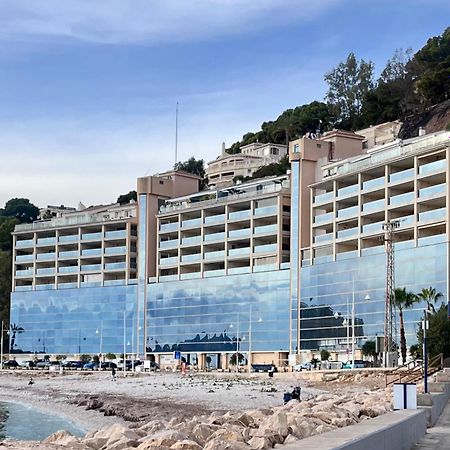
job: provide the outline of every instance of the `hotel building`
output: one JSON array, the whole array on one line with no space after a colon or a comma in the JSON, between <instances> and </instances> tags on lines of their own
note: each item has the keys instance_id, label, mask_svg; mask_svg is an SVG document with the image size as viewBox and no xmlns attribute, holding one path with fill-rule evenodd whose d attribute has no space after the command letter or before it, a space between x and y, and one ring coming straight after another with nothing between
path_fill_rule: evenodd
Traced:
<instances>
[{"instance_id":1,"label":"hotel building","mask_svg":"<svg viewBox=\"0 0 450 450\"><path fill-rule=\"evenodd\" d=\"M24 329L11 340L14 352L62 354L124 352L157 359L162 365L171 361L173 351L179 351L192 363L205 366L228 368L231 356L239 351L248 362L286 364L291 354L291 361L310 358L326 348L334 359L347 359L352 341L359 355L363 342L384 336L386 261L383 224L393 220L400 221L395 234L395 285L416 292L431 285L447 297L449 277L448 270L449 132L441 132L364 149L365 136L336 130L316 139L303 138L290 143L291 172L285 175L199 192L197 177L179 171L138 179L136 204L96 207L49 220L16 226L14 234L14 269L11 322ZM404 312L408 346L416 342L416 326L423 313L423 304ZM353 303L355 331L353 340L348 331Z\"/></svg>"}]
</instances>

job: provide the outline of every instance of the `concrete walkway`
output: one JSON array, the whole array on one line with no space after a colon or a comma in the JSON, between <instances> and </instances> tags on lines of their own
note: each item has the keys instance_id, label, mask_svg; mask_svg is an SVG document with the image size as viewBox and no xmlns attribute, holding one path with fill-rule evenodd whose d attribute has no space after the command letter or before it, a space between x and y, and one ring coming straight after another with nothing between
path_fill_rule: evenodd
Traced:
<instances>
[{"instance_id":1,"label":"concrete walkway","mask_svg":"<svg viewBox=\"0 0 450 450\"><path fill-rule=\"evenodd\" d=\"M428 429L427 433L424 437L412 450L422 450L426 449L435 450L446 450L450 449L450 401L443 411L438 421L434 427Z\"/></svg>"}]
</instances>

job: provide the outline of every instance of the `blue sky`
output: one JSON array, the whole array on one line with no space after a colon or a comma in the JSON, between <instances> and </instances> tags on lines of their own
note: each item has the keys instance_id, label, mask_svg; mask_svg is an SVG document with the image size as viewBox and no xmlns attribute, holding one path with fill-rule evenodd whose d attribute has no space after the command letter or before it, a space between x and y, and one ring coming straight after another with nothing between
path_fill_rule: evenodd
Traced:
<instances>
[{"instance_id":1,"label":"blue sky","mask_svg":"<svg viewBox=\"0 0 450 450\"><path fill-rule=\"evenodd\" d=\"M428 38L443 33L450 16L450 2L438 0L191 0L0 0L0 206L11 197L24 196L39 206L47 204L107 203L134 188L136 178L168 169L173 165L175 105L179 101L179 159L184 160L192 155L209 161L219 153L222 140L229 145L248 131L257 131L262 121L275 119L284 109L323 98L326 90L322 75L353 51L360 58L374 61L378 74L397 47L419 49Z\"/></svg>"}]
</instances>

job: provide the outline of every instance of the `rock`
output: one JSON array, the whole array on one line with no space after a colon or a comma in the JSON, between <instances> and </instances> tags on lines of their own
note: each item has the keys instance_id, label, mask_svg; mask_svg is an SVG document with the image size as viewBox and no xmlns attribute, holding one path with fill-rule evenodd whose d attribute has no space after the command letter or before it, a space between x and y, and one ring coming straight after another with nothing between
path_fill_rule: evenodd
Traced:
<instances>
[{"instance_id":1,"label":"rock","mask_svg":"<svg viewBox=\"0 0 450 450\"><path fill-rule=\"evenodd\" d=\"M197 442L190 440L183 440L173 444L170 448L173 450L201 450L202 448Z\"/></svg>"},{"instance_id":2,"label":"rock","mask_svg":"<svg viewBox=\"0 0 450 450\"><path fill-rule=\"evenodd\" d=\"M141 437L133 430L125 429L124 431L120 430L116 430L115 432L111 434L106 444L107 448L113 448L112 445L117 442L119 441L123 442L124 440L136 442L136 446L137 446L137 442ZM123 447L121 448L114 448L114 450L122 450L122 448L126 448L127 447Z\"/></svg>"},{"instance_id":3,"label":"rock","mask_svg":"<svg viewBox=\"0 0 450 450\"><path fill-rule=\"evenodd\" d=\"M205 445L206 442L215 431L217 430L218 426L203 424L196 424L192 430L191 434L196 442L200 444L201 445Z\"/></svg>"},{"instance_id":4,"label":"rock","mask_svg":"<svg viewBox=\"0 0 450 450\"><path fill-rule=\"evenodd\" d=\"M331 425L333 425L340 428L343 427L356 423L356 421L350 418L338 418L336 417L331 420Z\"/></svg>"},{"instance_id":5,"label":"rock","mask_svg":"<svg viewBox=\"0 0 450 450\"><path fill-rule=\"evenodd\" d=\"M164 422L158 420L154 420L154 421L147 422L146 424L142 425L139 429L147 433L148 434L152 434L156 432L161 430L165 430L168 428L168 424Z\"/></svg>"},{"instance_id":6,"label":"rock","mask_svg":"<svg viewBox=\"0 0 450 450\"><path fill-rule=\"evenodd\" d=\"M203 450L250 450L250 447L245 444L246 443L240 442L227 442L219 438L218 438L210 440L206 445L205 445Z\"/></svg>"},{"instance_id":7,"label":"rock","mask_svg":"<svg viewBox=\"0 0 450 450\"><path fill-rule=\"evenodd\" d=\"M136 447L140 444L139 443L138 441L131 439L126 438L128 437L122 437L121 439L115 442L111 445L107 444L107 449L110 450L123 450Z\"/></svg>"},{"instance_id":8,"label":"rock","mask_svg":"<svg viewBox=\"0 0 450 450\"><path fill-rule=\"evenodd\" d=\"M287 444L297 442L298 440L294 435L290 434L291 435L288 435L284 441L283 445Z\"/></svg>"},{"instance_id":9,"label":"rock","mask_svg":"<svg viewBox=\"0 0 450 450\"><path fill-rule=\"evenodd\" d=\"M260 428L267 429L284 437L287 436L288 432L287 417L287 413L279 411L269 417L261 424Z\"/></svg>"},{"instance_id":10,"label":"rock","mask_svg":"<svg viewBox=\"0 0 450 450\"><path fill-rule=\"evenodd\" d=\"M210 436L208 440L215 439L219 439L223 440L227 442L234 442L239 441L244 442L244 438L242 434L242 433L237 430L230 428L226 427L228 428L222 428L216 431Z\"/></svg>"},{"instance_id":11,"label":"rock","mask_svg":"<svg viewBox=\"0 0 450 450\"><path fill-rule=\"evenodd\" d=\"M319 434L320 434L333 430L333 428L329 426L325 425L319 425L316 429L316 433Z\"/></svg>"},{"instance_id":12,"label":"rock","mask_svg":"<svg viewBox=\"0 0 450 450\"><path fill-rule=\"evenodd\" d=\"M176 430L167 430L163 431L160 431L155 434L141 443L152 442L156 445L169 447L179 441L186 440L189 438L186 434ZM145 446L141 448L146 448Z\"/></svg>"},{"instance_id":13,"label":"rock","mask_svg":"<svg viewBox=\"0 0 450 450\"><path fill-rule=\"evenodd\" d=\"M82 443L89 448L95 450L99 450L107 444L108 438L104 437L89 437L91 438L87 438L83 439Z\"/></svg>"},{"instance_id":14,"label":"rock","mask_svg":"<svg viewBox=\"0 0 450 450\"><path fill-rule=\"evenodd\" d=\"M161 446L155 443L156 442L147 441L145 442L140 444L137 448L137 450L170 450L170 447L168 446Z\"/></svg>"},{"instance_id":15,"label":"rock","mask_svg":"<svg viewBox=\"0 0 450 450\"><path fill-rule=\"evenodd\" d=\"M261 437L255 436L250 439L248 443L251 447L252 449L257 450L264 450L269 449L273 447L272 441L269 438L265 437ZM206 446L205 449L206 450Z\"/></svg>"},{"instance_id":16,"label":"rock","mask_svg":"<svg viewBox=\"0 0 450 450\"><path fill-rule=\"evenodd\" d=\"M70 443L77 442L78 442L78 439L76 438L70 433L64 430L60 430L47 437L47 438L42 441L44 444L48 444L53 443L60 445L66 445Z\"/></svg>"}]
</instances>

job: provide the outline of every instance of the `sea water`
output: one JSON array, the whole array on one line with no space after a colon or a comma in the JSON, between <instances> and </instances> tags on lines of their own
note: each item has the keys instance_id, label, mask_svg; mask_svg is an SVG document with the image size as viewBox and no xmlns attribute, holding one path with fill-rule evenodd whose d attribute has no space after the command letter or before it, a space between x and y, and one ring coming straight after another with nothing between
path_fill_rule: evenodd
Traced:
<instances>
[{"instance_id":1,"label":"sea water","mask_svg":"<svg viewBox=\"0 0 450 450\"><path fill-rule=\"evenodd\" d=\"M71 422L55 415L42 412L30 406L18 403L10 402L0 402L0 440L7 438L19 440L42 440L58 430L65 430L79 437L83 436L86 432Z\"/></svg>"}]
</instances>

